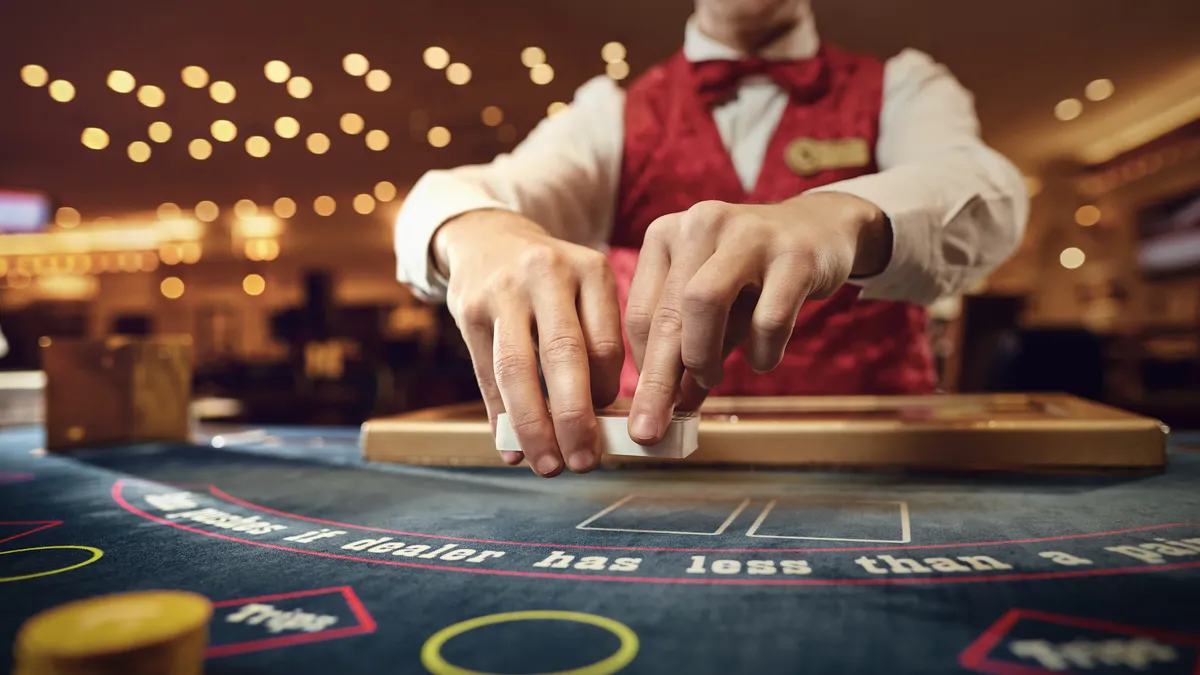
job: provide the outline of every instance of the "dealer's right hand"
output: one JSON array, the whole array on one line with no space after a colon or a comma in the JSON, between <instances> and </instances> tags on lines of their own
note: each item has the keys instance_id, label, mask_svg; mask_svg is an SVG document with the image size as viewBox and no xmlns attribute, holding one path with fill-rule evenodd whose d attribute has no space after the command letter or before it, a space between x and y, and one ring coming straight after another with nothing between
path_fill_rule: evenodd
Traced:
<instances>
[{"instance_id":1,"label":"dealer's right hand","mask_svg":"<svg viewBox=\"0 0 1200 675\"><path fill-rule=\"evenodd\" d=\"M599 428L593 409L611 404L617 396L624 351L616 286L610 266L601 252L554 238L535 223L515 213L499 210L478 210L461 215L440 226L432 245L437 268L448 278L447 304L467 344L494 433L498 413L506 412L530 467L544 478L558 475L566 464L575 473L593 470L599 459ZM505 462L515 465L521 461L522 453L502 452ZM545 381L549 408L539 380L539 361Z\"/></svg>"}]
</instances>

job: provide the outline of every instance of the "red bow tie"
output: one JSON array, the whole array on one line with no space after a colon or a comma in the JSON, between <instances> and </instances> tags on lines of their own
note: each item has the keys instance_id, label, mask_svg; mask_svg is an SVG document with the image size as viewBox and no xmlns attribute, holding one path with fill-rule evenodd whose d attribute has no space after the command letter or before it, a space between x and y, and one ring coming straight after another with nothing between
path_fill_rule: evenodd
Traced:
<instances>
[{"instance_id":1,"label":"red bow tie","mask_svg":"<svg viewBox=\"0 0 1200 675\"><path fill-rule=\"evenodd\" d=\"M742 60L716 60L696 62L692 64L693 73L696 78L698 94L705 104L711 106L730 98L743 78L758 75L766 75L798 101L812 101L824 93L826 84L824 59L818 58L789 61L774 61L753 57Z\"/></svg>"}]
</instances>

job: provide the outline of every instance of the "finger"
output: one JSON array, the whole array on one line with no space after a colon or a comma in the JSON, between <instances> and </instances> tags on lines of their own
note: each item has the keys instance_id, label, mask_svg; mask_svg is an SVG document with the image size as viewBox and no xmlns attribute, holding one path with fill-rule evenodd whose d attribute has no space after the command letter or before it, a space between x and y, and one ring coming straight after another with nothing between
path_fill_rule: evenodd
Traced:
<instances>
[{"instance_id":1,"label":"finger","mask_svg":"<svg viewBox=\"0 0 1200 675\"><path fill-rule=\"evenodd\" d=\"M640 373L643 366L645 351L656 309L671 266L671 261L667 243L654 236L648 234L640 251L636 268L625 307L625 328L635 365Z\"/></svg>"},{"instance_id":2,"label":"finger","mask_svg":"<svg viewBox=\"0 0 1200 675\"><path fill-rule=\"evenodd\" d=\"M682 306L684 287L713 251L711 243L695 241L688 242L686 255L672 256L672 264L652 320L638 383L631 405L629 429L631 439L642 444L652 444L660 441L670 421L684 370L680 350L685 317Z\"/></svg>"},{"instance_id":3,"label":"finger","mask_svg":"<svg viewBox=\"0 0 1200 675\"><path fill-rule=\"evenodd\" d=\"M721 357L722 363L736 347L745 341L750 331L750 322L757 297L756 293L742 292L731 308L721 349ZM689 373L685 373L681 385L681 391L676 411L693 411L698 410L712 390L700 385Z\"/></svg>"},{"instance_id":4,"label":"finger","mask_svg":"<svg viewBox=\"0 0 1200 675\"><path fill-rule=\"evenodd\" d=\"M728 339L727 324L733 304L745 288L761 284L764 260L755 241L731 239L724 242L696 273L688 283L684 291L683 312L684 317L681 350L682 363L700 387L710 389L721 383Z\"/></svg>"},{"instance_id":5,"label":"finger","mask_svg":"<svg viewBox=\"0 0 1200 675\"><path fill-rule=\"evenodd\" d=\"M752 315L745 351L748 365L758 373L773 370L781 361L794 329L800 309L807 296L807 289L811 288L810 271L799 266L778 260L767 267L762 289Z\"/></svg>"},{"instance_id":6,"label":"finger","mask_svg":"<svg viewBox=\"0 0 1200 675\"><path fill-rule=\"evenodd\" d=\"M493 437L496 435L496 423L498 415L506 411L496 381L493 360L493 323L490 302L477 302L468 305L455 320L459 325L470 356L475 377L481 392ZM501 458L506 464L513 465L519 464L523 457L520 452L501 451Z\"/></svg>"},{"instance_id":7,"label":"finger","mask_svg":"<svg viewBox=\"0 0 1200 675\"><path fill-rule=\"evenodd\" d=\"M625 356L621 330L621 320L616 283L612 270L605 260L598 266L582 274L578 305L579 321L582 327L587 353L593 407L603 407L612 404L619 392L620 378Z\"/></svg>"},{"instance_id":8,"label":"finger","mask_svg":"<svg viewBox=\"0 0 1200 675\"><path fill-rule=\"evenodd\" d=\"M549 408L560 455L574 472L587 472L596 465L598 443L598 428L590 393L590 379L587 348L576 307L576 287L561 283L539 285L532 298L539 345L540 360L549 399Z\"/></svg>"},{"instance_id":9,"label":"finger","mask_svg":"<svg viewBox=\"0 0 1200 675\"><path fill-rule=\"evenodd\" d=\"M553 427L541 389L531 328L532 316L529 308L518 301L502 299L495 324L493 345L495 377L505 409L521 449L533 470L544 477L553 477L562 471L562 462Z\"/></svg>"}]
</instances>

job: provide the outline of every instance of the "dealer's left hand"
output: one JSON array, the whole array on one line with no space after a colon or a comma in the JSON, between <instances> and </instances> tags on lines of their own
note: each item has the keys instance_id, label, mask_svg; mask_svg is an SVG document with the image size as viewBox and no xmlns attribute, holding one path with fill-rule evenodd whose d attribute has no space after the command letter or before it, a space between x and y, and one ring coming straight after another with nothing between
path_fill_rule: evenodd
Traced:
<instances>
[{"instance_id":1,"label":"dealer's left hand","mask_svg":"<svg viewBox=\"0 0 1200 675\"><path fill-rule=\"evenodd\" d=\"M647 230L626 308L626 331L640 376L629 416L629 436L638 443L651 444L660 441L675 409L693 409L722 381L724 360L735 347L744 343L748 363L756 372L769 372L780 363L804 300L829 297L852 276L868 276L882 272L891 256L891 229L883 213L868 201L843 193L813 193L771 205L738 205L714 201L700 202L687 211L658 218Z\"/></svg>"}]
</instances>

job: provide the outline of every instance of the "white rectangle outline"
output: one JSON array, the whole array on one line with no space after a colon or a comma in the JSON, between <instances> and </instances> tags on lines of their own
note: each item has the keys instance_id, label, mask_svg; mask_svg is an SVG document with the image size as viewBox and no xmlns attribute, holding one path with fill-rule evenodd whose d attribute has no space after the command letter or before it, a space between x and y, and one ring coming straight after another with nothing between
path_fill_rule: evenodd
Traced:
<instances>
[{"instance_id":1,"label":"white rectangle outline","mask_svg":"<svg viewBox=\"0 0 1200 675\"><path fill-rule=\"evenodd\" d=\"M769 502L747 532L747 537L799 540L812 540L869 543L898 543L905 544L911 542L911 530L908 505L906 501L813 499L795 498L784 500L790 502L847 504L845 503L888 504L899 504L901 514L901 539L897 540L841 538L835 537L815 537L780 535L766 535L756 534L758 529L779 500L774 498Z\"/></svg>"},{"instance_id":2,"label":"white rectangle outline","mask_svg":"<svg viewBox=\"0 0 1200 675\"><path fill-rule=\"evenodd\" d=\"M595 531L670 534L701 536L714 536L722 534L745 509L751 501L749 497L743 499L733 512L720 526L715 532L697 532L653 530L595 527L590 527L589 524L614 511L635 497L639 496L638 493L631 493L577 525L575 529Z\"/></svg>"}]
</instances>

